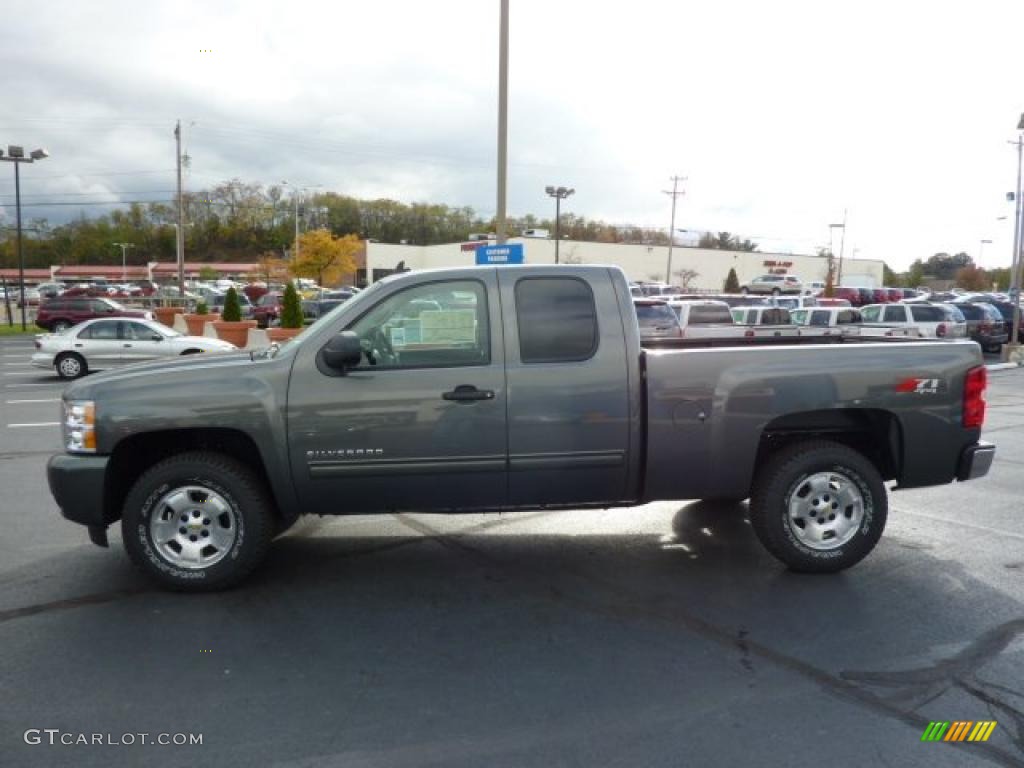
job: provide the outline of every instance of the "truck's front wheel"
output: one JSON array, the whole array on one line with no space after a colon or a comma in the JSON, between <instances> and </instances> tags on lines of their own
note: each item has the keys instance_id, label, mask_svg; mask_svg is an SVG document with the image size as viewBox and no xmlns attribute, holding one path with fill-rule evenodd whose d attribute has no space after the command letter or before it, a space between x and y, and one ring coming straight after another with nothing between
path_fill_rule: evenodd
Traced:
<instances>
[{"instance_id":1,"label":"truck's front wheel","mask_svg":"<svg viewBox=\"0 0 1024 768\"><path fill-rule=\"evenodd\" d=\"M865 456L842 444L815 440L802 442L783 449L769 459L756 478L750 504L750 521L756 535L769 552L793 570L803 572L837 572L856 564L870 553L882 535L887 518L887 494L881 474Z\"/></svg>"},{"instance_id":2,"label":"truck's front wheel","mask_svg":"<svg viewBox=\"0 0 1024 768\"><path fill-rule=\"evenodd\" d=\"M122 533L126 549L135 564L162 585L184 591L207 591L232 586L250 573L264 558L274 534L274 517L263 482L248 468L231 457L211 452L190 452L173 456L158 463L141 476L127 496L122 514Z\"/></svg>"}]
</instances>

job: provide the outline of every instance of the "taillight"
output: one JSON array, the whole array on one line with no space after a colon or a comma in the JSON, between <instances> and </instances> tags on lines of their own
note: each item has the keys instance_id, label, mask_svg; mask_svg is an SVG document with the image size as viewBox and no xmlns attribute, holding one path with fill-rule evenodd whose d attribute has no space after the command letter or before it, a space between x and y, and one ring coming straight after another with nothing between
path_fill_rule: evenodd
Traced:
<instances>
[{"instance_id":1,"label":"taillight","mask_svg":"<svg viewBox=\"0 0 1024 768\"><path fill-rule=\"evenodd\" d=\"M985 416L985 402L984 395L987 384L987 370L983 365L971 369L966 375L963 398L963 413L962 422L964 427L971 428L982 428Z\"/></svg>"},{"instance_id":2,"label":"taillight","mask_svg":"<svg viewBox=\"0 0 1024 768\"><path fill-rule=\"evenodd\" d=\"M947 327L945 323L939 323L936 328L936 334L937 338L942 338L946 337L947 333Z\"/></svg>"}]
</instances>

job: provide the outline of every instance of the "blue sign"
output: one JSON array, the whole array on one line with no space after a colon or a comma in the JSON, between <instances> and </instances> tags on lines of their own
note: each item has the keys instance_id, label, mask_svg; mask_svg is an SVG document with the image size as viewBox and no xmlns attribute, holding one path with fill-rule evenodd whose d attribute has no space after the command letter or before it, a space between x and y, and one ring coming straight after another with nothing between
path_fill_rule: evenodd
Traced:
<instances>
[{"instance_id":1,"label":"blue sign","mask_svg":"<svg viewBox=\"0 0 1024 768\"><path fill-rule=\"evenodd\" d=\"M524 264L524 246L520 242L515 244L493 245L481 246L476 249L476 265L483 265Z\"/></svg>"}]
</instances>

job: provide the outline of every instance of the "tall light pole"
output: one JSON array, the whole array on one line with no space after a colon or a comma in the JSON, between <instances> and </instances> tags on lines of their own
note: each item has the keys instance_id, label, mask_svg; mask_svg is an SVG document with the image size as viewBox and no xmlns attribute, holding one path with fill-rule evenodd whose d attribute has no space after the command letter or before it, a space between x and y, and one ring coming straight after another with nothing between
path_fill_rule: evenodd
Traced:
<instances>
[{"instance_id":1,"label":"tall light pole","mask_svg":"<svg viewBox=\"0 0 1024 768\"><path fill-rule=\"evenodd\" d=\"M127 279L126 272L126 255L127 249L136 247L135 245L130 243L121 243L117 242L112 244L116 247L120 247L122 251L122 280L124 283Z\"/></svg>"},{"instance_id":2,"label":"tall light pole","mask_svg":"<svg viewBox=\"0 0 1024 768\"><path fill-rule=\"evenodd\" d=\"M506 210L507 176L507 128L508 74L508 40L509 0L500 0L499 63L499 76L497 188L496 225L497 244L505 244L507 237Z\"/></svg>"},{"instance_id":3,"label":"tall light pole","mask_svg":"<svg viewBox=\"0 0 1024 768\"><path fill-rule=\"evenodd\" d=\"M0 150L0 160L14 163L15 173L16 199L17 256L18 260L20 292L21 324L23 332L27 330L24 272L24 261L22 241L22 222L20 200L20 163L32 163L50 156L45 149L35 149L25 158L23 146L9 145L7 149L7 157L2 156L4 151Z\"/></svg>"},{"instance_id":4,"label":"tall light pole","mask_svg":"<svg viewBox=\"0 0 1024 768\"><path fill-rule=\"evenodd\" d=\"M1024 158L1024 114L1022 114L1017 128L1020 133L1016 142L1018 159L1017 184L1015 190L1015 223L1014 250L1011 263L1010 298L1012 303L1013 317L1011 336L1009 342L1005 347L1007 359L1018 350L1021 318L1020 299L1022 254L1021 253L1021 241L1024 237L1024 219L1022 219L1022 204L1021 200L1022 188L1022 158Z\"/></svg>"},{"instance_id":5,"label":"tall light pole","mask_svg":"<svg viewBox=\"0 0 1024 768\"><path fill-rule=\"evenodd\" d=\"M174 132L176 143L177 204L176 257L180 297L184 298L185 294L184 265L184 237L185 239L182 181L181 125L178 119Z\"/></svg>"},{"instance_id":6,"label":"tall light pole","mask_svg":"<svg viewBox=\"0 0 1024 768\"><path fill-rule=\"evenodd\" d=\"M979 244L979 257L978 261L979 263L979 268L983 259L984 249L985 244L992 244L993 241L990 239L980 239Z\"/></svg>"},{"instance_id":7,"label":"tall light pole","mask_svg":"<svg viewBox=\"0 0 1024 768\"><path fill-rule=\"evenodd\" d=\"M842 223L834 224L829 224L830 234L830 241L828 267L828 272L831 279L831 289L833 289L841 280L843 246L845 242L846 214L844 209L844 219ZM834 242L834 229L842 229L839 267L837 271L835 265ZM830 286L826 285L827 291Z\"/></svg>"},{"instance_id":8,"label":"tall light pole","mask_svg":"<svg viewBox=\"0 0 1024 768\"><path fill-rule=\"evenodd\" d=\"M671 191L663 190L663 193L672 196L672 201L670 223L668 253L667 259L666 276L665 281L667 285L671 285L671 274L674 242L675 226L676 203L678 197L685 193L677 188L680 181L687 181L686 177L674 176L671 179L673 183L673 187Z\"/></svg>"},{"instance_id":9,"label":"tall light pole","mask_svg":"<svg viewBox=\"0 0 1024 768\"><path fill-rule=\"evenodd\" d=\"M573 188L547 186L545 190L548 196L555 198L556 204L555 237L556 244L555 253L555 263L559 264L560 230L560 204L562 200L572 195L575 191Z\"/></svg>"},{"instance_id":10,"label":"tall light pole","mask_svg":"<svg viewBox=\"0 0 1024 768\"><path fill-rule=\"evenodd\" d=\"M282 180L282 186L290 186L293 190L294 212L295 231L294 236L294 244L292 258L293 263L298 259L299 253L299 218L299 197L301 192L309 190L322 188L323 185L303 186L292 184L286 180Z\"/></svg>"}]
</instances>

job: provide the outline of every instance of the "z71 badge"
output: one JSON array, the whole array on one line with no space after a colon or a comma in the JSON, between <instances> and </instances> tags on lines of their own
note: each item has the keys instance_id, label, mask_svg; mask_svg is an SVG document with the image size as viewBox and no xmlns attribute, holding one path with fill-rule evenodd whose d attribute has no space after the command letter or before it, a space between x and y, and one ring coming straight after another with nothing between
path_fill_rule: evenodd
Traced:
<instances>
[{"instance_id":1,"label":"z71 badge","mask_svg":"<svg viewBox=\"0 0 1024 768\"><path fill-rule=\"evenodd\" d=\"M910 378L900 381L895 390L901 393L910 393L926 395L933 395L939 392L941 379L933 378Z\"/></svg>"}]
</instances>

